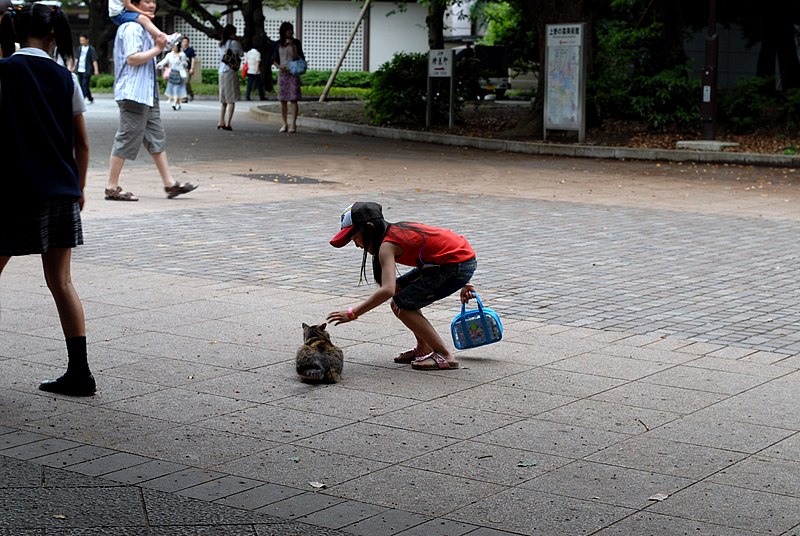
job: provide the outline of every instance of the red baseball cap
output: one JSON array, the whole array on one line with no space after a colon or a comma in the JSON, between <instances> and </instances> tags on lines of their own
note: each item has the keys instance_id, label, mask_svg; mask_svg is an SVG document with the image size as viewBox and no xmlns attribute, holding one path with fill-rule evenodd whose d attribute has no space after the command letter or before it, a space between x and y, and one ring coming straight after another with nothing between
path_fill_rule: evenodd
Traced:
<instances>
[{"instance_id":1,"label":"red baseball cap","mask_svg":"<svg viewBox=\"0 0 800 536\"><path fill-rule=\"evenodd\" d=\"M341 228L330 241L331 245L337 248L341 248L350 242L355 226L371 220L379 219L383 219L382 208L380 204L372 202L354 202L343 211L341 215Z\"/></svg>"}]
</instances>

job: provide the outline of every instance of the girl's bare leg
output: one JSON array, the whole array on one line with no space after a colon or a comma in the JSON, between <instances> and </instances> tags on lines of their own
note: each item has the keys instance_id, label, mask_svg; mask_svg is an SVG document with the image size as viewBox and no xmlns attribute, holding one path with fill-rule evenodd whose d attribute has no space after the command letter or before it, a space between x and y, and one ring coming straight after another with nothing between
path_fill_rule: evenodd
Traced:
<instances>
[{"instance_id":1,"label":"girl's bare leg","mask_svg":"<svg viewBox=\"0 0 800 536\"><path fill-rule=\"evenodd\" d=\"M85 321L83 306L71 280L71 248L56 248L41 254L46 283L55 301L67 347L69 361L66 373L57 379L44 381L39 386L39 390L71 396L91 396L96 392L95 381L88 366Z\"/></svg>"},{"instance_id":2,"label":"girl's bare leg","mask_svg":"<svg viewBox=\"0 0 800 536\"><path fill-rule=\"evenodd\" d=\"M86 336L84 311L79 297L73 285L71 278L71 248L56 248L42 254L42 259L46 283L55 301L65 338Z\"/></svg>"},{"instance_id":3,"label":"girl's bare leg","mask_svg":"<svg viewBox=\"0 0 800 536\"><path fill-rule=\"evenodd\" d=\"M417 339L417 348L422 349L430 348L445 359L449 363L456 364L456 360L442 339L430 323L419 310L398 310L392 303L392 308L398 318L404 325L410 329Z\"/></svg>"}]
</instances>

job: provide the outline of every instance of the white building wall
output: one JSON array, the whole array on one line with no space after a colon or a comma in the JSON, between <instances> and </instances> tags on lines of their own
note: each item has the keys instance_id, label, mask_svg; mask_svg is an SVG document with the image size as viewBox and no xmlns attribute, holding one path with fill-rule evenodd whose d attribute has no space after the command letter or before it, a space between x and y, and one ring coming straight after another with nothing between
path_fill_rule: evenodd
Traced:
<instances>
[{"instance_id":1,"label":"white building wall","mask_svg":"<svg viewBox=\"0 0 800 536\"><path fill-rule=\"evenodd\" d=\"M334 68L343 50L352 31L361 9L361 4L353 2L329 1L310 1L303 4L303 34L302 44L310 69L326 70ZM364 24L361 24L349 48L341 69L347 71L364 71Z\"/></svg>"},{"instance_id":2,"label":"white building wall","mask_svg":"<svg viewBox=\"0 0 800 536\"><path fill-rule=\"evenodd\" d=\"M310 69L321 70L332 69L336 64L362 7L361 3L338 0L306 0L302 6L302 44ZM375 2L370 7L369 71L373 71L389 60L398 52L426 52L428 48L424 5L408 3L406 11L386 16L391 11L396 10L395 2ZM217 68L219 61L218 41L194 29L181 19L175 19L175 30L189 37L191 45L201 59L203 68ZM297 33L296 7L280 10L264 8L265 30L270 39L277 40L279 25L285 21L293 22ZM342 70L359 71L364 70L364 51L365 29L361 23L342 66ZM244 22L240 12L233 15L233 23L237 28L239 37L244 33ZM209 11L220 11L222 7L208 6Z\"/></svg>"},{"instance_id":3,"label":"white building wall","mask_svg":"<svg viewBox=\"0 0 800 536\"><path fill-rule=\"evenodd\" d=\"M372 4L370 20L370 43L369 70L374 71L391 59L396 53L401 52L415 53L428 51L427 30L425 23L426 8L422 4L412 3L406 4L406 12L396 12L387 16L390 11L396 10L396 5L392 2L380 2Z\"/></svg>"},{"instance_id":4,"label":"white building wall","mask_svg":"<svg viewBox=\"0 0 800 536\"><path fill-rule=\"evenodd\" d=\"M465 37L472 36L472 22L469 15L473 0L464 0L463 2L451 4L449 8L446 12L444 21L445 25L444 34L445 37Z\"/></svg>"}]
</instances>

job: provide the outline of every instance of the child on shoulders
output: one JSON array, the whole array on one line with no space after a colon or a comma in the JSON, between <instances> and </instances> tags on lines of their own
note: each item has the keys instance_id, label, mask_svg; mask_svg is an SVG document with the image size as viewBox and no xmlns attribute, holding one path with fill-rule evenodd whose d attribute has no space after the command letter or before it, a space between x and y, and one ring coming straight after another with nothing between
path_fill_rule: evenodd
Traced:
<instances>
[{"instance_id":1,"label":"child on shoulders","mask_svg":"<svg viewBox=\"0 0 800 536\"><path fill-rule=\"evenodd\" d=\"M135 5L129 0L108 0L108 6L109 18L118 26L128 22L138 22L151 35L157 43L160 37L166 38L166 44L163 51L169 51L173 48L174 44L180 40L182 36L178 32L168 35L158 29L151 19L151 16Z\"/></svg>"}]
</instances>

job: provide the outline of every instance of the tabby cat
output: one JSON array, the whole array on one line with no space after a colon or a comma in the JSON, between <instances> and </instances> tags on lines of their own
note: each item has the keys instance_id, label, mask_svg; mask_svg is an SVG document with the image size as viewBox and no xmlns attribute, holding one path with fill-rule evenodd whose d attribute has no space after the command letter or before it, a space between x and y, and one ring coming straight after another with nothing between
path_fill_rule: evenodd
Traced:
<instances>
[{"instance_id":1,"label":"tabby cat","mask_svg":"<svg viewBox=\"0 0 800 536\"><path fill-rule=\"evenodd\" d=\"M302 381L308 383L338 383L343 367L343 351L333 344L328 333L325 329L327 324L315 325L311 326L303 323L304 344L298 349L296 357L296 370Z\"/></svg>"}]
</instances>

